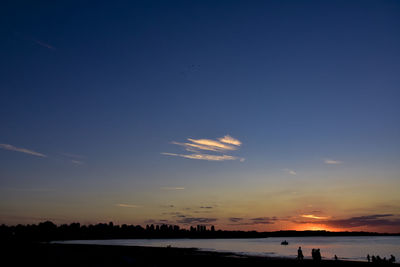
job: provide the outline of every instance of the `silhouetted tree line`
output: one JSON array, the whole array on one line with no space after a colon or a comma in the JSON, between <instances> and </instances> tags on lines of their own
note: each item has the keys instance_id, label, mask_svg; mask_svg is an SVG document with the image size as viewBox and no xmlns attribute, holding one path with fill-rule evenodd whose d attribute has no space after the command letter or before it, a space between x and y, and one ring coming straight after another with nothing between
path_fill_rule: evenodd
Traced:
<instances>
[{"instance_id":1,"label":"silhouetted tree line","mask_svg":"<svg viewBox=\"0 0 400 267\"><path fill-rule=\"evenodd\" d=\"M115 225L111 222L107 224L101 223L94 225L80 225L80 223L63 224L58 226L49 220L38 224L9 226L3 224L0 227L0 240L5 241L41 241L91 239L124 239L147 238L255 238L278 237L305 236L362 236L385 235L394 235L392 234L383 234L364 232L339 232L317 231L285 231L267 232L245 231L231 231L215 230L214 226L208 228L204 225L191 226L189 229L183 229L176 225L169 225L165 224L161 225L148 225L144 228L139 225Z\"/></svg>"},{"instance_id":2,"label":"silhouetted tree line","mask_svg":"<svg viewBox=\"0 0 400 267\"><path fill-rule=\"evenodd\" d=\"M143 238L212 238L215 232L215 226L211 226L208 230L203 224L196 227L190 227L190 229L183 229L176 225L153 225L155 224L148 225L144 228L139 225L115 225L111 222L107 224L101 223L94 225L80 225L80 223L63 224L58 226L49 220L38 224L10 226L4 225L0 225L0 239L5 241L16 240L46 241L57 240L93 239L120 239Z\"/></svg>"}]
</instances>

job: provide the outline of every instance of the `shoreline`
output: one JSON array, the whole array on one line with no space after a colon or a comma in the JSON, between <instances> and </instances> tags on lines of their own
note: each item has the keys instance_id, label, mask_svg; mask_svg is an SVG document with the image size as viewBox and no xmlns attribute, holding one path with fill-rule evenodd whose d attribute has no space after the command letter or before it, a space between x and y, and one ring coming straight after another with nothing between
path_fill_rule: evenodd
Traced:
<instances>
[{"instance_id":1,"label":"shoreline","mask_svg":"<svg viewBox=\"0 0 400 267\"><path fill-rule=\"evenodd\" d=\"M287 256L279 255L273 252L267 254L269 255L263 255L255 253L251 253L230 251L213 250L194 247L181 247L169 246L171 247L165 246L150 246L128 245L122 245L100 244L93 244L71 243L64 243L65 241L52 241L48 243L43 243L46 244L67 245L98 246L126 247L141 248L147 248L164 249L168 248L173 249L191 250L206 253L210 253L225 254L240 257L256 257L272 259L283 260L296 260L296 255L291 256ZM340 258L339 261L354 262L368 262L365 260L359 260L343 258ZM336 261L332 258L322 257L322 261ZM312 258L309 256L305 256L304 259L306 261L312 261Z\"/></svg>"},{"instance_id":2,"label":"shoreline","mask_svg":"<svg viewBox=\"0 0 400 267\"><path fill-rule=\"evenodd\" d=\"M158 247L133 246L78 244L31 243L15 243L13 244L2 244L1 248L3 252L2 262L9 263L5 266L33 265L46 266L150 266L154 267L161 266L196 266L200 267L217 266L264 266L262 267L287 265L292 266L312 266L316 265L331 266L362 266L371 265L372 263L357 261L322 259L322 262L316 262L310 259L306 259L302 261L298 261L294 258L244 255L231 252L227 252L207 251L194 248Z\"/></svg>"},{"instance_id":3,"label":"shoreline","mask_svg":"<svg viewBox=\"0 0 400 267\"><path fill-rule=\"evenodd\" d=\"M107 239L85 240L63 240L51 241L51 243L60 244L91 245L104 245L121 246L144 247L151 247L164 248L170 246L174 248L195 248L200 251L207 252L231 253L242 256L261 257L273 258L294 259L297 257L297 248L299 246L303 247L304 260L312 260L311 251L312 246L306 242L304 244L299 242L298 240L294 240L291 246L279 246L273 242L274 247L273 248L269 242L264 248L257 246L253 248L251 243L240 244L232 243L231 245L230 239L227 239L223 242L213 242L211 238L207 243L199 242L194 242L198 239L183 238L185 239L172 239L170 242L169 239L160 239L158 242L157 239ZM367 257L361 257L359 251L355 249L355 252L345 252L339 249L334 250L334 249L325 248L322 252L322 260L335 261L335 254L339 255L338 260L342 261L367 262ZM396 252L398 247L399 246L389 249L384 253L378 249L377 250L379 255L387 256L391 254L395 254L396 258L399 258ZM366 245L367 243L368 250L363 250L366 254L377 255L374 253L371 254L372 249L369 249L368 239ZM296 242L298 242L298 246L292 247ZM196 240L193 242L189 241L191 240Z\"/></svg>"}]
</instances>

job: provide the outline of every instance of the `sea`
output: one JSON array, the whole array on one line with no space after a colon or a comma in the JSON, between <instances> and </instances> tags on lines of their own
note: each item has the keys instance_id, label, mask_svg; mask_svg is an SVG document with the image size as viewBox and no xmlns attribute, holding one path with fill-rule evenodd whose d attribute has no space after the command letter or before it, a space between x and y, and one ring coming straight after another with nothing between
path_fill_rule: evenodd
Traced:
<instances>
[{"instance_id":1,"label":"sea","mask_svg":"<svg viewBox=\"0 0 400 267\"><path fill-rule=\"evenodd\" d=\"M133 246L167 247L168 246L180 248L195 248L205 251L230 252L244 255L248 255L296 258L298 247L301 247L305 258L311 258L311 252L313 248L319 248L323 259L333 259L335 255L342 260L367 261L367 255L378 255L382 258L390 258L390 255L395 255L396 262L400 262L400 236L367 236L361 237L357 237L289 237L281 238L277 237L263 238L229 239L121 239L99 240L78 240L58 241L54 243L77 244L112 245ZM280 245L285 239L289 245Z\"/></svg>"}]
</instances>

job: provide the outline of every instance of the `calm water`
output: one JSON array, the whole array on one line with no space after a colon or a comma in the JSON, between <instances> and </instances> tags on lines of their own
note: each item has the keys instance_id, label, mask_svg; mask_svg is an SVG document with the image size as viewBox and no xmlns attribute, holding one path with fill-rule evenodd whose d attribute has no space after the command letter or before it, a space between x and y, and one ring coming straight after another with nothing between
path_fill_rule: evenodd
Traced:
<instances>
[{"instance_id":1,"label":"calm water","mask_svg":"<svg viewBox=\"0 0 400 267\"><path fill-rule=\"evenodd\" d=\"M103 240L86 240L60 241L56 243L83 244L116 245L137 246L165 247L170 244L172 247L187 248L198 248L202 250L210 251L233 252L241 254L258 255L284 257L296 257L298 246L302 247L303 253L306 258L311 258L311 252L312 248L320 248L322 257L326 259L332 259L335 254L341 259L362 261L366 260L366 254L379 256L389 258L391 253L396 257L396 261L400 262L400 237L389 237L300 237L278 238L242 239L125 239ZM290 244L286 246L280 245L282 240L287 240Z\"/></svg>"}]
</instances>

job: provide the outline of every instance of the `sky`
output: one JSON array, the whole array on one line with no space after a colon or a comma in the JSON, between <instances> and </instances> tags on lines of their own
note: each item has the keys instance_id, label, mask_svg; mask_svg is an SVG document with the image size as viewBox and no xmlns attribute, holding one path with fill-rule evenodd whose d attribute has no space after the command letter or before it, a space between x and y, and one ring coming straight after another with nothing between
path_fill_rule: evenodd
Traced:
<instances>
[{"instance_id":1,"label":"sky","mask_svg":"<svg viewBox=\"0 0 400 267\"><path fill-rule=\"evenodd\" d=\"M213 225L218 229L271 231L280 230L308 230L400 232L400 1L206 1L0 1L0 224L29 224L49 220L58 224L76 222L87 224L112 221L116 224L177 224L183 227L200 224Z\"/></svg>"}]
</instances>

